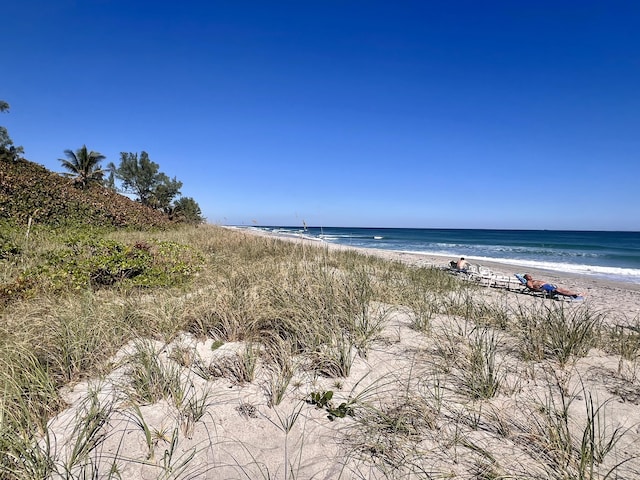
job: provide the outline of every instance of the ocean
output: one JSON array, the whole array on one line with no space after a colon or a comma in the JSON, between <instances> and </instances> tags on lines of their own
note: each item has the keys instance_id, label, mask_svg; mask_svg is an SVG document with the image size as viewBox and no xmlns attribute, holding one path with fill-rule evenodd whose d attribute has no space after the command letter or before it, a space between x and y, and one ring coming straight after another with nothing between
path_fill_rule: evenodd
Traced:
<instances>
[{"instance_id":1,"label":"ocean","mask_svg":"<svg viewBox=\"0 0 640 480\"><path fill-rule=\"evenodd\" d=\"M262 226L245 228L258 229L285 235L311 238L337 244L396 251L445 256L443 262L464 257L475 263L487 261L568 273L601 277L611 280L640 284L640 232L585 231L518 230L450 229L376 228L318 227L295 227Z\"/></svg>"}]
</instances>

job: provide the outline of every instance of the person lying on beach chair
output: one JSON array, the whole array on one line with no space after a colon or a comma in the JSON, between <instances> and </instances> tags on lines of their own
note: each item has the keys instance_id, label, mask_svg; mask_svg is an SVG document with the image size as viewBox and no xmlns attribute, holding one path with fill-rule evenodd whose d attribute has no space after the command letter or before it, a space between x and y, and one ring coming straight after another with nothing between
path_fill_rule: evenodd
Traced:
<instances>
[{"instance_id":1,"label":"person lying on beach chair","mask_svg":"<svg viewBox=\"0 0 640 480\"><path fill-rule=\"evenodd\" d=\"M573 292L564 288L560 288L555 285L546 282L541 280L533 279L530 274L525 274L523 278L526 280L526 286L531 290L537 292L541 292L545 294L551 296L560 295L570 297L574 299L582 299L583 295L580 293Z\"/></svg>"}]
</instances>

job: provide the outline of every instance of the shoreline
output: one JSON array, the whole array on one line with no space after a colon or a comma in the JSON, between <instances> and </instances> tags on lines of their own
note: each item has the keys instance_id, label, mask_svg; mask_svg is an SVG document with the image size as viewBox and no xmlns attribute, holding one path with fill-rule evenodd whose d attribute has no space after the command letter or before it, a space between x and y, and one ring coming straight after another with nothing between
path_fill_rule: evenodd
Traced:
<instances>
[{"instance_id":1,"label":"shoreline","mask_svg":"<svg viewBox=\"0 0 640 480\"><path fill-rule=\"evenodd\" d=\"M23 321L24 311L16 311L10 320L26 329L18 340L42 337L59 341L49 349L61 353L75 332L89 354L96 349L87 331L99 340L114 329L114 319L120 319L126 333L130 319L144 328L138 338L123 338L92 374L66 379L60 393L64 406L50 416L44 431L53 444L42 456L56 476L89 468L107 472L116 464L127 479L140 480L172 472L191 478L262 478L291 469L297 478L375 478L424 476L424 472L445 478L549 478L559 473L574 479L583 466L580 445L586 426L598 425L597 441L616 443L610 459L594 464L595 477L604 469L620 478L637 478L640 467L635 451L640 438L640 385L638 381L638 314L627 317L618 313L640 306L638 290L569 275L562 280L594 289L585 302L558 302L506 288L481 286L457 289L457 276L413 275L398 264L426 268L446 265L452 258L341 245L262 232L226 232L216 226L194 238L212 258L212 271L193 291L176 289L150 296L145 308L138 297L114 297L115 310L101 309L103 298L81 304L80 327L68 333L69 305L52 302L42 325ZM355 263L378 288L387 270L399 274L389 296L353 299L363 282ZM87 452L71 458L85 430L94 426L92 412L100 414L99 436ZM352 258L328 258L337 252L351 252L396 263L392 267ZM42 382L8 390L20 401L22 392L50 386ZM10 444L12 459L24 452L24 440ZM417 282L430 277L445 289ZM42 410L35 410L30 419L40 420ZM562 455L541 455L560 448ZM131 307L140 317L129 317ZM147 330L148 322L159 327Z\"/></svg>"},{"instance_id":2,"label":"shoreline","mask_svg":"<svg viewBox=\"0 0 640 480\"><path fill-rule=\"evenodd\" d=\"M487 262L517 269L519 273L531 270L588 277L615 282L640 284L640 265L638 257L627 251L625 240L605 237L609 232L587 232L595 235L583 239L571 237L571 232L557 231L562 234L566 233L568 237L548 237L547 231L539 230L524 231L522 239L509 232L504 239L490 228L485 235L483 229L468 229L470 233L466 236L455 232L462 232L467 229L430 229L392 228L390 233L385 233L384 228L374 229L333 227L323 231L322 227L310 227L306 230L289 227L255 226L228 226L236 229L259 230L285 237L304 238L348 246L386 250L430 257L464 257L476 264L482 265ZM635 235L630 241L629 248L633 250L636 240ZM447 230L453 230L452 237L447 236ZM614 234L621 234L626 232L610 232ZM624 261L627 254L632 256ZM620 247L615 242L623 242ZM636 235L640 232L627 232Z\"/></svg>"},{"instance_id":3,"label":"shoreline","mask_svg":"<svg viewBox=\"0 0 640 480\"><path fill-rule=\"evenodd\" d=\"M519 265L500 262L483 261L480 264L499 274L512 276L516 273L530 273L534 278L541 279L565 288L583 293L585 297L585 302L599 310L611 312L626 318L628 324L640 323L640 284L618 281L585 275L547 270L539 268L524 268ZM385 259L399 261L406 264L419 267L434 267L445 266L449 261L458 259L450 256L397 251L335 244L312 238L282 234L256 229L250 229L222 226L230 229L248 234L280 239L285 241L305 243L314 246L320 246L333 250L348 250L355 251Z\"/></svg>"}]
</instances>

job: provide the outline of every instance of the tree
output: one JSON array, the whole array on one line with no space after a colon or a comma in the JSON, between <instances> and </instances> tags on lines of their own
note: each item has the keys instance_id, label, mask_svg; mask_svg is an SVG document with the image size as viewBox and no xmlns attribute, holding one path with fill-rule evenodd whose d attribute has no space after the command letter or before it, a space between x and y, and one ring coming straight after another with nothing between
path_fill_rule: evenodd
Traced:
<instances>
[{"instance_id":1,"label":"tree","mask_svg":"<svg viewBox=\"0 0 640 480\"><path fill-rule=\"evenodd\" d=\"M172 210L172 217L177 220L183 221L187 223L196 224L204 223L204 219L202 216L200 207L194 199L190 197L182 197L175 201Z\"/></svg>"},{"instance_id":2,"label":"tree","mask_svg":"<svg viewBox=\"0 0 640 480\"><path fill-rule=\"evenodd\" d=\"M169 213L171 209L171 203L176 196L180 195L180 189L183 184L175 177L171 179L163 173L159 173L157 178L158 182L155 189L152 193L150 201L150 205L154 208L162 210L166 213Z\"/></svg>"},{"instance_id":3,"label":"tree","mask_svg":"<svg viewBox=\"0 0 640 480\"><path fill-rule=\"evenodd\" d=\"M124 191L136 195L141 203L147 204L150 198L154 181L154 176L158 173L159 165L150 160L147 153L143 151L139 159L137 153L131 153L121 152L121 159L120 164L116 171L116 177L122 181L122 186Z\"/></svg>"},{"instance_id":4,"label":"tree","mask_svg":"<svg viewBox=\"0 0 640 480\"><path fill-rule=\"evenodd\" d=\"M4 126L0 126L0 160L11 161L18 160L24 152L23 146L14 146L13 142L8 133L8 130ZM0 100L0 112L8 112L10 107L6 101Z\"/></svg>"},{"instance_id":5,"label":"tree","mask_svg":"<svg viewBox=\"0 0 640 480\"><path fill-rule=\"evenodd\" d=\"M102 183L104 172L100 167L100 162L106 158L106 157L98 152L88 150L85 144L83 147L74 152L71 150L65 150L64 152L68 159L60 159L62 166L69 171L63 174L68 177L74 177L76 182L80 184L85 189L90 183L95 182Z\"/></svg>"},{"instance_id":6,"label":"tree","mask_svg":"<svg viewBox=\"0 0 640 480\"><path fill-rule=\"evenodd\" d=\"M109 162L104 172L108 172L108 177L104 181L104 186L112 190L117 191L117 188L115 182L115 178L117 170L116 166L113 162Z\"/></svg>"},{"instance_id":7,"label":"tree","mask_svg":"<svg viewBox=\"0 0 640 480\"><path fill-rule=\"evenodd\" d=\"M139 158L137 153L131 153L121 152L121 162L116 171L116 177L121 180L124 191L134 194L142 204L168 212L173 199L180 194L180 189L183 184L175 178L171 179L165 174L159 171L159 165L149 159L147 152L142 151Z\"/></svg>"}]
</instances>

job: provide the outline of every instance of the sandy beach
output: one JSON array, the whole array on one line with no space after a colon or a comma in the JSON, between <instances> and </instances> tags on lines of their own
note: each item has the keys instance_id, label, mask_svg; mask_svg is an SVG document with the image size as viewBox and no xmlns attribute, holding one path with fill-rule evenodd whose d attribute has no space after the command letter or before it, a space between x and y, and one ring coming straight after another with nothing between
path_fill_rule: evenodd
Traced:
<instances>
[{"instance_id":1,"label":"sandy beach","mask_svg":"<svg viewBox=\"0 0 640 480\"><path fill-rule=\"evenodd\" d=\"M640 1L331 1L12 1L1 4L4 72L0 98L0 480L640 480L640 200Z\"/></svg>"},{"instance_id":2,"label":"sandy beach","mask_svg":"<svg viewBox=\"0 0 640 480\"><path fill-rule=\"evenodd\" d=\"M427 328L418 331L412 313L403 306L372 304L370 322L380 322L381 329L365 353L349 350L350 368L348 376L323 376L309 370L303 360L291 356L281 362L293 371L280 402L273 404L273 382L282 371L259 363L254 380L237 380L238 362L254 348L246 342L224 342L221 346L184 331L169 343L151 339L145 348L166 365L188 354L190 361L184 361L181 377L188 386L180 403L163 400L131 409L124 396L131 374L130 359L140 354L140 343L127 345L112 362L114 368L102 378L69 385L63 396L70 406L48 423L61 459L74 449L78 421L90 408L91 397L110 407L108 427L92 461L106 471L112 460L123 479L174 478L237 479L337 479L514 478L519 479L602 478L613 468L618 475L610 478L640 479L640 386L637 356L627 359L595 348L565 363L548 360L533 361L518 351L518 341L507 332L476 322L491 303L509 309L524 305L542 313L541 307L563 305L567 323L589 316L570 316L585 309L602 312L616 324L637 322L640 309L639 286L533 270L533 275L586 294L585 302L558 302L502 288L483 287L469 291L477 304L461 302L481 313L434 314ZM444 266L451 258L360 249L364 253L417 266ZM290 241L336 250L351 248L307 240L284 238ZM494 378L495 392L478 393L480 378ZM485 264L492 270L510 275L520 270L516 266ZM198 295L206 299L213 291L189 292L189 302ZM568 472L584 472L587 464L592 472L582 477L567 477ZM236 375L220 373L225 365L235 365ZM473 352L480 352L480 364L473 363ZM268 235L253 231L244 235Z\"/></svg>"},{"instance_id":3,"label":"sandy beach","mask_svg":"<svg viewBox=\"0 0 640 480\"><path fill-rule=\"evenodd\" d=\"M587 302L595 308L610 312L616 312L620 318L627 318L630 323L636 320L640 321L640 284L613 281L594 276L580 275L540 269L530 268L502 263L483 261L481 266L488 267L491 271L501 275L512 276L517 273L530 273L535 279L541 279L576 292L583 293ZM379 249L372 249L346 246L313 240L266 232L259 230L245 230L251 234L273 236L287 241L304 242L315 245L319 244L331 250L349 249L418 267L444 267L452 260L457 260L457 257L428 255L413 253L397 252Z\"/></svg>"}]
</instances>

